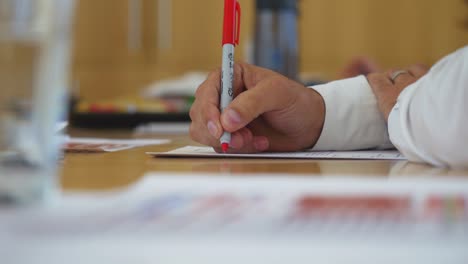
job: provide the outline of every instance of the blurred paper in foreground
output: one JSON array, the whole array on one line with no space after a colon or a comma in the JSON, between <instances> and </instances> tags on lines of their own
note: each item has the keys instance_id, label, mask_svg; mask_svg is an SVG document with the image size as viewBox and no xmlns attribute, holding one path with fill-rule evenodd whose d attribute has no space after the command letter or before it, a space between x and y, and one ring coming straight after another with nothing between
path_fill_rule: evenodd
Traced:
<instances>
[{"instance_id":1,"label":"blurred paper in foreground","mask_svg":"<svg viewBox=\"0 0 468 264\"><path fill-rule=\"evenodd\" d=\"M370 263L466 263L468 256L468 178L377 178L340 177L314 178L303 176L282 175L202 176L149 174L143 180L127 189L108 193L85 193L65 194L61 205L47 210L25 211L8 210L0 211L0 252L7 263L27 263L36 258L52 263L60 263L65 259L70 263L127 263L131 262L144 263L285 263Z\"/></svg>"}]
</instances>

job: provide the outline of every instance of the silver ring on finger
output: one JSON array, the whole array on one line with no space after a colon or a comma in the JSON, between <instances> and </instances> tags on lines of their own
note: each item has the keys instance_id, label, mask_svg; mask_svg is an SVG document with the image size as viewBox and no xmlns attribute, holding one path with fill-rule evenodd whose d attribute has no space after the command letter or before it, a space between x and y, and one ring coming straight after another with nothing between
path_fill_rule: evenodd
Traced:
<instances>
[{"instance_id":1,"label":"silver ring on finger","mask_svg":"<svg viewBox=\"0 0 468 264\"><path fill-rule=\"evenodd\" d=\"M396 71L392 73L390 78L392 82L396 82L395 81L400 75L405 74L409 74L409 71L405 70L400 70Z\"/></svg>"}]
</instances>

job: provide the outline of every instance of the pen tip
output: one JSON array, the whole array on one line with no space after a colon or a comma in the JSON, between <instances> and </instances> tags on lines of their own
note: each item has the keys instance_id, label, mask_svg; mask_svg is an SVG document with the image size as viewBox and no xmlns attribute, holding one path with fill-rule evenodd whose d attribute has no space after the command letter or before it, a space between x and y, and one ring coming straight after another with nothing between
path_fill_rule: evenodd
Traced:
<instances>
[{"instance_id":1,"label":"pen tip","mask_svg":"<svg viewBox=\"0 0 468 264\"><path fill-rule=\"evenodd\" d=\"M223 153L227 153L229 146L229 144L227 143L222 143L222 145L221 145Z\"/></svg>"}]
</instances>

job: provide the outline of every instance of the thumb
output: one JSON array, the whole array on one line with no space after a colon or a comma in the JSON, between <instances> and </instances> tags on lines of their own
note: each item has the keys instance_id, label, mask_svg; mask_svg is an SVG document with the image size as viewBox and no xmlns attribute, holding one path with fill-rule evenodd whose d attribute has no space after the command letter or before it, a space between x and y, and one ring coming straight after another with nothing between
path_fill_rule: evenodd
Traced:
<instances>
[{"instance_id":1,"label":"thumb","mask_svg":"<svg viewBox=\"0 0 468 264\"><path fill-rule=\"evenodd\" d=\"M224 129L229 132L234 132L246 126L256 118L265 113L286 108L294 103L295 99L296 89L292 89L292 87L288 87L288 79L284 78L271 78L258 83L257 86L245 91L237 96L221 115L221 122Z\"/></svg>"}]
</instances>

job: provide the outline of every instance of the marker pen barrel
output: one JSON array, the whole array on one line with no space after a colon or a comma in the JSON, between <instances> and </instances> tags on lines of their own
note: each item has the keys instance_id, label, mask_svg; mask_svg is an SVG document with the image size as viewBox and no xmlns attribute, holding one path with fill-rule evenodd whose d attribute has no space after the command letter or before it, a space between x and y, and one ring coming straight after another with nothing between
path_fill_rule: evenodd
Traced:
<instances>
[{"instance_id":1,"label":"marker pen barrel","mask_svg":"<svg viewBox=\"0 0 468 264\"><path fill-rule=\"evenodd\" d=\"M221 112L225 112L224 111L232 101L233 97L233 91L234 69L234 44L223 44L223 49L221 81L220 106ZM220 141L223 151L226 152L229 146L231 139L231 134L225 131L221 136Z\"/></svg>"},{"instance_id":2,"label":"marker pen barrel","mask_svg":"<svg viewBox=\"0 0 468 264\"><path fill-rule=\"evenodd\" d=\"M223 39L222 44L223 44L221 81L220 104L220 110L222 114L226 108L227 108L232 101L233 97L234 67L234 54L235 46L239 43L240 23L240 18L241 14L240 5L236 0L225 0L224 12L223 35ZM224 131L220 139L220 141L223 152L227 152L231 139L231 133Z\"/></svg>"}]
</instances>

